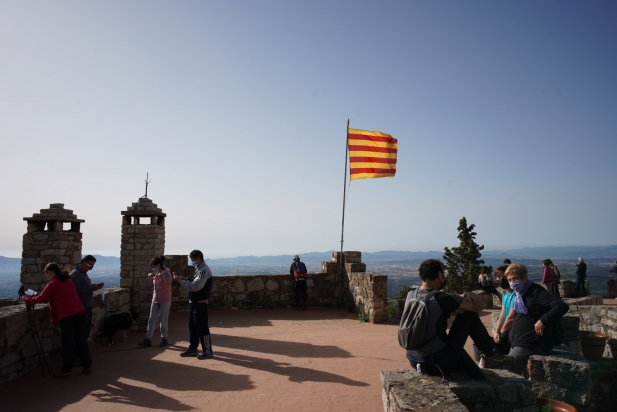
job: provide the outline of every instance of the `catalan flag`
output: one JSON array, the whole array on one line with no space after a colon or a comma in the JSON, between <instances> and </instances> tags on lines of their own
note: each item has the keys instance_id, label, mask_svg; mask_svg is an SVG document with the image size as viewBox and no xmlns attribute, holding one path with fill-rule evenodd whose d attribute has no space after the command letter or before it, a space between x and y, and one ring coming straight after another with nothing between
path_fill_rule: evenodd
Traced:
<instances>
[{"instance_id":1,"label":"catalan flag","mask_svg":"<svg viewBox=\"0 0 617 412\"><path fill-rule=\"evenodd\" d=\"M396 172L397 150L397 139L392 138L390 135L376 131L370 131L354 129L348 129L348 144L350 168L350 180L369 178L394 177Z\"/></svg>"}]
</instances>

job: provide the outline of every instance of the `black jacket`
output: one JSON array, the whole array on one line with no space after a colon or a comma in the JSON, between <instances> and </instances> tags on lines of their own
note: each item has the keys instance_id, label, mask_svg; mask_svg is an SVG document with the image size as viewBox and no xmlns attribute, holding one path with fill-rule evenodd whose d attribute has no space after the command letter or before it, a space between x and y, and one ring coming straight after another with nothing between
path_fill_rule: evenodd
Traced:
<instances>
[{"instance_id":1,"label":"black jacket","mask_svg":"<svg viewBox=\"0 0 617 412\"><path fill-rule=\"evenodd\" d=\"M585 262L581 262L577 265L576 276L579 277L585 278L586 276L586 274L587 266Z\"/></svg>"},{"instance_id":2,"label":"black jacket","mask_svg":"<svg viewBox=\"0 0 617 412\"><path fill-rule=\"evenodd\" d=\"M540 286L534 283L529 288L523 297L523 301L527 309L527 314L516 313L509 337L511 342L511 347L521 347L527 349L549 351L556 345L553 339L553 328L557 328L556 324L569 311L569 306L560 299L553 296ZM539 319L546 327L541 337L536 334L534 325Z\"/></svg>"}]
</instances>

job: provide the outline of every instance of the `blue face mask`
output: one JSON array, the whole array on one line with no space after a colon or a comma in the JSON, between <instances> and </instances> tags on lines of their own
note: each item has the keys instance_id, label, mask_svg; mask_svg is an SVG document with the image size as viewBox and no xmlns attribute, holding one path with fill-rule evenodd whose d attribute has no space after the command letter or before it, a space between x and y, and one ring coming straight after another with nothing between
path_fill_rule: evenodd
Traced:
<instances>
[{"instance_id":1,"label":"blue face mask","mask_svg":"<svg viewBox=\"0 0 617 412\"><path fill-rule=\"evenodd\" d=\"M510 288L516 292L520 294L524 288L526 284L519 280L515 280L509 283L510 287Z\"/></svg>"},{"instance_id":2,"label":"blue face mask","mask_svg":"<svg viewBox=\"0 0 617 412\"><path fill-rule=\"evenodd\" d=\"M158 268L154 267L156 268L152 268L153 273L158 273Z\"/></svg>"},{"instance_id":3,"label":"blue face mask","mask_svg":"<svg viewBox=\"0 0 617 412\"><path fill-rule=\"evenodd\" d=\"M197 263L193 261L191 261L190 263L190 267L191 266L195 268L197 267Z\"/></svg>"}]
</instances>

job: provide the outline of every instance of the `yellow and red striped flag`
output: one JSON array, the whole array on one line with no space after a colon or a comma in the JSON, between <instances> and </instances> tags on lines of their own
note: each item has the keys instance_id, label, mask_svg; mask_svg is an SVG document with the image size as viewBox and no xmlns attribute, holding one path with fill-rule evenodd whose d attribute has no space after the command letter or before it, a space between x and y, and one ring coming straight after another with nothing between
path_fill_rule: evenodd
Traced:
<instances>
[{"instance_id":1,"label":"yellow and red striped flag","mask_svg":"<svg viewBox=\"0 0 617 412\"><path fill-rule=\"evenodd\" d=\"M396 172L397 150L397 139L392 138L392 136L385 133L354 129L348 129L348 144L350 167L350 180L369 178L394 177Z\"/></svg>"}]
</instances>

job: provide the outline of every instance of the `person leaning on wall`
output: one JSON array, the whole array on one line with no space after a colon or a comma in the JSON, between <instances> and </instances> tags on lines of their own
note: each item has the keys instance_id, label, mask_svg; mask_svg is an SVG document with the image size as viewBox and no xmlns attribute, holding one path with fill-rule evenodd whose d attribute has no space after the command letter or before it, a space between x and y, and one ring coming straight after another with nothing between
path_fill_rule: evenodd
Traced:
<instances>
[{"instance_id":1,"label":"person leaning on wall","mask_svg":"<svg viewBox=\"0 0 617 412\"><path fill-rule=\"evenodd\" d=\"M49 303L51 325L60 324L62 343L62 368L60 373L53 374L53 378L71 378L73 352L76 344L83 368L82 373L87 375L91 373L91 367L92 361L87 342L83 339L76 339L76 337L84 335L85 323L85 310L79 298L74 285L70 280L69 273L55 262L51 262L45 266L44 273L47 278L48 282L42 292L34 297L24 297L25 303L30 306L43 303Z\"/></svg>"}]
</instances>

